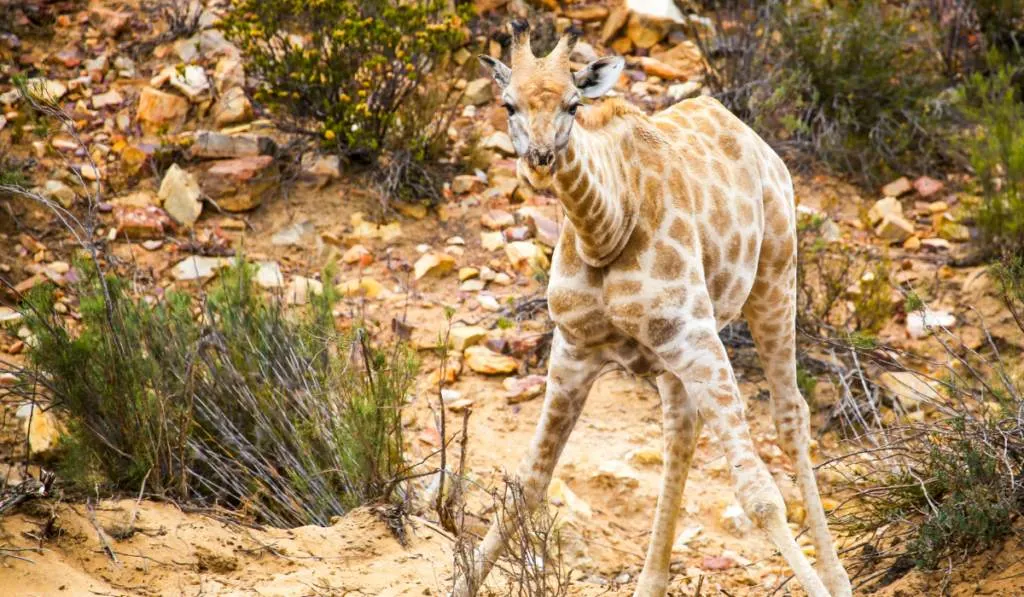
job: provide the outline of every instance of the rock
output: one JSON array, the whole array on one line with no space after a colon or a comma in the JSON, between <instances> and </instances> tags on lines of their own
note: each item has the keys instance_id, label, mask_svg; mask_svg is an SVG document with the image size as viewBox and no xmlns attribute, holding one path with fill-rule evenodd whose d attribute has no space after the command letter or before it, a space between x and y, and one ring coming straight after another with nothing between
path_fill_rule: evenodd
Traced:
<instances>
[{"instance_id":1,"label":"rock","mask_svg":"<svg viewBox=\"0 0 1024 597\"><path fill-rule=\"evenodd\" d=\"M603 25L600 38L602 44L607 45L616 35L628 21L630 13L627 2L617 2L612 5L608 16Z\"/></svg>"},{"instance_id":2,"label":"rock","mask_svg":"<svg viewBox=\"0 0 1024 597\"><path fill-rule=\"evenodd\" d=\"M264 199L277 190L280 177L272 156L257 156L218 161L206 171L202 181L203 191L222 209L233 212L247 211L260 205Z\"/></svg>"},{"instance_id":3,"label":"rock","mask_svg":"<svg viewBox=\"0 0 1024 597\"><path fill-rule=\"evenodd\" d=\"M893 215L886 215L876 229L876 233L879 237L894 243L901 243L914 234L915 230L914 225L901 216Z\"/></svg>"},{"instance_id":4,"label":"rock","mask_svg":"<svg viewBox=\"0 0 1024 597\"><path fill-rule=\"evenodd\" d=\"M667 81L678 80L685 80L689 78L689 74L652 57L640 57L639 60L641 68L647 75L656 76Z\"/></svg>"},{"instance_id":5,"label":"rock","mask_svg":"<svg viewBox=\"0 0 1024 597\"><path fill-rule=\"evenodd\" d=\"M675 45L666 51L652 53L651 57L684 74L687 78L695 81L700 80L703 73L704 58L699 48L694 42L687 40Z\"/></svg>"},{"instance_id":6,"label":"rock","mask_svg":"<svg viewBox=\"0 0 1024 597\"><path fill-rule=\"evenodd\" d=\"M634 489L640 486L639 472L623 462L614 460L605 460L599 467L598 471L591 477L598 485L611 489L618 490L625 488Z\"/></svg>"},{"instance_id":7,"label":"rock","mask_svg":"<svg viewBox=\"0 0 1024 597\"><path fill-rule=\"evenodd\" d=\"M915 251L921 247L921 241L918 236L914 235L906 239L903 243L903 248L911 251Z\"/></svg>"},{"instance_id":8,"label":"rock","mask_svg":"<svg viewBox=\"0 0 1024 597\"><path fill-rule=\"evenodd\" d=\"M513 358L496 353L485 347L477 345L468 347L464 354L465 356L464 363L472 370L476 372L490 375L497 374L509 374L517 371L519 367L519 363Z\"/></svg>"},{"instance_id":9,"label":"rock","mask_svg":"<svg viewBox=\"0 0 1024 597\"><path fill-rule=\"evenodd\" d=\"M517 153L508 134L501 131L493 133L483 140L482 145L485 149L491 149L505 156L512 156Z\"/></svg>"},{"instance_id":10,"label":"rock","mask_svg":"<svg viewBox=\"0 0 1024 597\"><path fill-rule=\"evenodd\" d=\"M460 352L464 351L469 347L479 344L481 340L486 337L488 330L479 326L472 326L458 325L451 328L448 335L449 345L452 349Z\"/></svg>"},{"instance_id":11,"label":"rock","mask_svg":"<svg viewBox=\"0 0 1024 597\"><path fill-rule=\"evenodd\" d=\"M337 180L341 175L341 164L339 155L317 155L313 153L307 153L302 156L301 163L301 168L302 176L317 183L317 187L321 187L334 180Z\"/></svg>"},{"instance_id":12,"label":"rock","mask_svg":"<svg viewBox=\"0 0 1024 597\"><path fill-rule=\"evenodd\" d=\"M562 479L555 477L551 481L548 487L547 494L548 499L551 504L557 507L563 507L567 508L570 514L578 519L589 520L592 516L592 508L583 500L576 495L566 484Z\"/></svg>"},{"instance_id":13,"label":"rock","mask_svg":"<svg viewBox=\"0 0 1024 597\"><path fill-rule=\"evenodd\" d=\"M505 244L505 240L503 234L500 232L487 232L481 231L481 244L484 249L488 251L494 251L502 248Z\"/></svg>"},{"instance_id":14,"label":"rock","mask_svg":"<svg viewBox=\"0 0 1024 597\"><path fill-rule=\"evenodd\" d=\"M506 255L514 267L519 268L528 268L531 270L539 270L546 271L550 264L546 256L534 242L530 241L517 241L508 243L505 246Z\"/></svg>"},{"instance_id":15,"label":"rock","mask_svg":"<svg viewBox=\"0 0 1024 597\"><path fill-rule=\"evenodd\" d=\"M465 194L473 191L480 182L479 178L473 175L459 175L454 177L451 183L451 189L454 194Z\"/></svg>"},{"instance_id":16,"label":"rock","mask_svg":"<svg viewBox=\"0 0 1024 597\"><path fill-rule=\"evenodd\" d=\"M584 22L602 21L608 17L609 11L607 7L599 5L591 5L589 6L570 6L563 11L563 15L567 18Z\"/></svg>"},{"instance_id":17,"label":"rock","mask_svg":"<svg viewBox=\"0 0 1024 597\"><path fill-rule=\"evenodd\" d=\"M402 235L401 225L397 222L393 222L386 224L378 224L364 220L364 215L360 212L355 212L349 217L354 230L346 238L351 240L360 241L370 239L379 239L384 242L391 242Z\"/></svg>"},{"instance_id":18,"label":"rock","mask_svg":"<svg viewBox=\"0 0 1024 597\"><path fill-rule=\"evenodd\" d=\"M294 223L276 232L271 238L271 244L278 246L297 246L302 244L304 238L308 236L312 236L315 231L315 227L313 223L307 220Z\"/></svg>"},{"instance_id":19,"label":"rock","mask_svg":"<svg viewBox=\"0 0 1024 597\"><path fill-rule=\"evenodd\" d=\"M127 11L121 11L99 6L94 6L89 9L88 20L93 26L115 37L127 28L131 20L131 13Z\"/></svg>"},{"instance_id":20,"label":"rock","mask_svg":"<svg viewBox=\"0 0 1024 597\"><path fill-rule=\"evenodd\" d=\"M202 158L231 158L250 157L274 153L275 145L270 138L251 135L229 135L222 133L210 131L200 131L197 135L190 148L190 153L193 157Z\"/></svg>"},{"instance_id":21,"label":"rock","mask_svg":"<svg viewBox=\"0 0 1024 597\"><path fill-rule=\"evenodd\" d=\"M250 101L241 87L234 87L222 94L213 108L215 125L220 129L234 124L248 122L254 118L253 109Z\"/></svg>"},{"instance_id":22,"label":"rock","mask_svg":"<svg viewBox=\"0 0 1024 597\"><path fill-rule=\"evenodd\" d=\"M530 229L526 226L514 226L508 228L503 231L503 235L507 241L520 241L527 240L531 235Z\"/></svg>"},{"instance_id":23,"label":"rock","mask_svg":"<svg viewBox=\"0 0 1024 597\"><path fill-rule=\"evenodd\" d=\"M895 197L888 196L876 202L870 209L868 213L869 220L872 226L875 226L887 215L903 216L903 210L902 205Z\"/></svg>"},{"instance_id":24,"label":"rock","mask_svg":"<svg viewBox=\"0 0 1024 597\"><path fill-rule=\"evenodd\" d=\"M168 79L171 86L179 91L195 103L210 90L211 86L203 67L196 65L188 65L181 69L175 69Z\"/></svg>"},{"instance_id":25,"label":"rock","mask_svg":"<svg viewBox=\"0 0 1024 597\"><path fill-rule=\"evenodd\" d=\"M213 276L217 270L227 265L227 260L222 258L199 256L191 256L181 261L174 266L171 271L171 275L177 280L182 281L188 281L208 278Z\"/></svg>"},{"instance_id":26,"label":"rock","mask_svg":"<svg viewBox=\"0 0 1024 597\"><path fill-rule=\"evenodd\" d=\"M0 325L10 325L21 322L23 318L22 314L13 308L5 306L0 306Z\"/></svg>"},{"instance_id":27,"label":"rock","mask_svg":"<svg viewBox=\"0 0 1024 597\"><path fill-rule=\"evenodd\" d=\"M702 525L698 523L693 523L683 528L677 536L673 543L672 550L675 553L685 553L689 548L689 543L699 536L703 529Z\"/></svg>"},{"instance_id":28,"label":"rock","mask_svg":"<svg viewBox=\"0 0 1024 597\"><path fill-rule=\"evenodd\" d=\"M736 537L745 537L753 530L754 524L739 504L730 504L723 512L720 519L720 522L723 528Z\"/></svg>"},{"instance_id":29,"label":"rock","mask_svg":"<svg viewBox=\"0 0 1024 597\"><path fill-rule=\"evenodd\" d=\"M239 58L232 56L226 56L217 61L213 76L214 80L214 88L220 95L232 88L244 88L246 83L244 66Z\"/></svg>"},{"instance_id":30,"label":"rock","mask_svg":"<svg viewBox=\"0 0 1024 597\"><path fill-rule=\"evenodd\" d=\"M367 248L360 244L355 244L347 250L345 252L342 256L343 263L350 264L358 264L364 267L369 265L373 260L373 256Z\"/></svg>"},{"instance_id":31,"label":"rock","mask_svg":"<svg viewBox=\"0 0 1024 597\"><path fill-rule=\"evenodd\" d=\"M949 328L955 325L956 321L955 316L945 311L925 309L923 313L920 311L915 311L907 314L906 321L906 327L908 332L912 338L917 339L923 338L930 333L930 328L937 327Z\"/></svg>"},{"instance_id":32,"label":"rock","mask_svg":"<svg viewBox=\"0 0 1024 597\"><path fill-rule=\"evenodd\" d=\"M938 231L939 237L948 241L955 242L966 242L970 240L970 229L964 225L945 218L943 220L939 226Z\"/></svg>"},{"instance_id":33,"label":"rock","mask_svg":"<svg viewBox=\"0 0 1024 597\"><path fill-rule=\"evenodd\" d=\"M401 201L393 203L394 209L404 216L418 220L424 219L428 214L428 207L422 203L412 203Z\"/></svg>"},{"instance_id":34,"label":"rock","mask_svg":"<svg viewBox=\"0 0 1024 597\"><path fill-rule=\"evenodd\" d=\"M634 464L642 466L650 466L661 465L663 462L663 454L661 450L650 448L636 448L627 456L628 460Z\"/></svg>"},{"instance_id":35,"label":"rock","mask_svg":"<svg viewBox=\"0 0 1024 597\"><path fill-rule=\"evenodd\" d=\"M945 212L949 210L949 204L945 201L940 200L928 203L927 208L928 212L932 214L937 214Z\"/></svg>"},{"instance_id":36,"label":"rock","mask_svg":"<svg viewBox=\"0 0 1024 597\"><path fill-rule=\"evenodd\" d=\"M499 230L515 224L515 218L512 214L502 210L492 209L481 216L481 224L485 227L491 230Z\"/></svg>"},{"instance_id":37,"label":"rock","mask_svg":"<svg viewBox=\"0 0 1024 597\"><path fill-rule=\"evenodd\" d=\"M419 280L428 275L436 277L442 277L451 271L455 265L455 259L451 255L444 253L431 252L423 255L418 259L414 265L414 279Z\"/></svg>"},{"instance_id":38,"label":"rock","mask_svg":"<svg viewBox=\"0 0 1024 597\"><path fill-rule=\"evenodd\" d=\"M588 64L598 59L599 56L591 44L590 44L585 41L581 40L577 42L570 55L570 60L577 63Z\"/></svg>"},{"instance_id":39,"label":"rock","mask_svg":"<svg viewBox=\"0 0 1024 597\"><path fill-rule=\"evenodd\" d=\"M162 238L168 230L173 228L173 223L164 210L154 206L144 207L117 207L114 211L116 233L118 237L134 241Z\"/></svg>"},{"instance_id":40,"label":"rock","mask_svg":"<svg viewBox=\"0 0 1024 597\"><path fill-rule=\"evenodd\" d=\"M910 192L914 188L910 181L907 177L901 177L885 185L882 189L883 196L888 197L899 197Z\"/></svg>"},{"instance_id":41,"label":"rock","mask_svg":"<svg viewBox=\"0 0 1024 597\"><path fill-rule=\"evenodd\" d=\"M684 83L678 83L670 85L667 90L667 96L676 102L698 96L700 94L702 87L701 83L694 81L688 81Z\"/></svg>"},{"instance_id":42,"label":"rock","mask_svg":"<svg viewBox=\"0 0 1024 597\"><path fill-rule=\"evenodd\" d=\"M364 278L349 280L341 283L335 286L336 291L344 297L351 297L362 296L369 299L373 299L386 294L386 290L379 282L372 278L364 277Z\"/></svg>"},{"instance_id":43,"label":"rock","mask_svg":"<svg viewBox=\"0 0 1024 597\"><path fill-rule=\"evenodd\" d=\"M284 278L278 263L273 261L257 262L257 269L255 277L255 282L261 287L270 289L284 286Z\"/></svg>"},{"instance_id":44,"label":"rock","mask_svg":"<svg viewBox=\"0 0 1024 597\"><path fill-rule=\"evenodd\" d=\"M45 197L57 202L66 209L70 208L74 203L76 196L75 191L70 187L64 183L58 180L48 180L43 187L43 193Z\"/></svg>"},{"instance_id":45,"label":"rock","mask_svg":"<svg viewBox=\"0 0 1024 597\"><path fill-rule=\"evenodd\" d=\"M158 198L165 211L178 223L190 228L194 225L201 214L202 210L201 194L199 185L192 174L182 169L176 164L172 164L165 174L158 192Z\"/></svg>"},{"instance_id":46,"label":"rock","mask_svg":"<svg viewBox=\"0 0 1024 597\"><path fill-rule=\"evenodd\" d=\"M100 109L111 106L120 106L124 101L123 96L116 90L110 90L109 92L94 95L91 99L92 104L94 109Z\"/></svg>"},{"instance_id":47,"label":"rock","mask_svg":"<svg viewBox=\"0 0 1024 597\"><path fill-rule=\"evenodd\" d=\"M297 276L290 282L286 291L285 298L287 304L300 305L304 305L308 303L309 297L319 295L323 293L323 283L317 280L301 276Z\"/></svg>"},{"instance_id":48,"label":"rock","mask_svg":"<svg viewBox=\"0 0 1024 597\"><path fill-rule=\"evenodd\" d=\"M510 377L503 380L503 386L506 391L506 399L509 404L514 404L527 401L543 394L546 388L546 377L539 375L529 375L521 378L517 377Z\"/></svg>"},{"instance_id":49,"label":"rock","mask_svg":"<svg viewBox=\"0 0 1024 597\"><path fill-rule=\"evenodd\" d=\"M731 558L723 555L721 556L705 556L702 561L701 566L703 570L717 571L726 570L737 566L737 562Z\"/></svg>"},{"instance_id":50,"label":"rock","mask_svg":"<svg viewBox=\"0 0 1024 597\"><path fill-rule=\"evenodd\" d=\"M151 206L160 206L159 200L150 191L137 191L128 195L111 199L109 202L112 207L136 207L143 208Z\"/></svg>"},{"instance_id":51,"label":"rock","mask_svg":"<svg viewBox=\"0 0 1024 597\"><path fill-rule=\"evenodd\" d=\"M940 192L944 189L944 183L938 180L925 176L921 176L914 181L913 186L920 196L924 198L927 198Z\"/></svg>"},{"instance_id":52,"label":"rock","mask_svg":"<svg viewBox=\"0 0 1024 597\"><path fill-rule=\"evenodd\" d=\"M900 400L906 406L938 402L942 400L942 396L934 383L918 373L910 371L888 371L881 374L878 378L878 383L893 397Z\"/></svg>"},{"instance_id":53,"label":"rock","mask_svg":"<svg viewBox=\"0 0 1024 597\"><path fill-rule=\"evenodd\" d=\"M458 272L458 277L460 281L465 281L473 278L477 278L480 272L477 268L471 267L461 267Z\"/></svg>"},{"instance_id":54,"label":"rock","mask_svg":"<svg viewBox=\"0 0 1024 597\"><path fill-rule=\"evenodd\" d=\"M15 416L22 421L22 429L29 443L29 450L35 455L43 455L57 446L62 434L62 428L59 422L51 410L44 410L33 404L24 404L15 411Z\"/></svg>"},{"instance_id":55,"label":"rock","mask_svg":"<svg viewBox=\"0 0 1024 597\"><path fill-rule=\"evenodd\" d=\"M663 39L668 32L670 24L666 21L661 19L650 18L633 11L626 24L626 36L637 48L648 49L654 46Z\"/></svg>"},{"instance_id":56,"label":"rock","mask_svg":"<svg viewBox=\"0 0 1024 597\"><path fill-rule=\"evenodd\" d=\"M160 129L166 129L172 132L183 124L187 116L189 105L187 100L177 95L166 93L150 87L145 87L140 95L136 118L142 124L144 129L154 132Z\"/></svg>"},{"instance_id":57,"label":"rock","mask_svg":"<svg viewBox=\"0 0 1024 597\"><path fill-rule=\"evenodd\" d=\"M947 240L939 238L925 238L920 241L922 246L934 251L943 250L950 250L952 247Z\"/></svg>"},{"instance_id":58,"label":"rock","mask_svg":"<svg viewBox=\"0 0 1024 597\"><path fill-rule=\"evenodd\" d=\"M486 311L493 312L501 311L501 306L495 297L491 295L482 293L476 297L482 309Z\"/></svg>"},{"instance_id":59,"label":"rock","mask_svg":"<svg viewBox=\"0 0 1024 597\"><path fill-rule=\"evenodd\" d=\"M206 58L233 57L237 58L240 52L234 45L227 41L222 31L210 28L188 38L178 40L174 45L174 50L183 63L189 63L194 62L201 57Z\"/></svg>"},{"instance_id":60,"label":"rock","mask_svg":"<svg viewBox=\"0 0 1024 597\"><path fill-rule=\"evenodd\" d=\"M462 100L463 104L478 106L489 103L493 98L492 82L490 78L479 78L467 83Z\"/></svg>"},{"instance_id":61,"label":"rock","mask_svg":"<svg viewBox=\"0 0 1024 597\"><path fill-rule=\"evenodd\" d=\"M44 102L55 102L67 95L68 89L64 83L56 80L40 78L32 78L25 81L25 89L32 98Z\"/></svg>"}]
</instances>

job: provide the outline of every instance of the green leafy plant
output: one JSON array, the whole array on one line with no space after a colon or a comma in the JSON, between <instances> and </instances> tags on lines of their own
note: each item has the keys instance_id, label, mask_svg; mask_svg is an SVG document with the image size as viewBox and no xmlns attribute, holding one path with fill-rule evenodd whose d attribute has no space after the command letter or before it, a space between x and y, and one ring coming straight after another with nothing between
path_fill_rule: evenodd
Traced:
<instances>
[{"instance_id":1,"label":"green leafy plant","mask_svg":"<svg viewBox=\"0 0 1024 597\"><path fill-rule=\"evenodd\" d=\"M254 519L276 525L323 524L357 504L395 499L406 470L402 449L401 409L415 372L415 359L399 344L387 351L373 350L365 331L338 332L331 311L337 295L329 285L303 308L290 311L279 301L266 298L255 284L253 267L239 261L222 270L206 296L198 299L182 292L169 292L159 300L131 297L127 281L115 276L100 277L95 268L77 264L80 328L73 333L53 311L54 293L44 285L30 295L22 312L36 342L30 356L33 367L20 372L22 392L41 385L49 392L55 410L66 419L69 432L62 459L65 478L91 489L98 480L111 489L136 491L145 478L150 492L203 503L220 503L240 508Z\"/></svg>"},{"instance_id":2,"label":"green leafy plant","mask_svg":"<svg viewBox=\"0 0 1024 597\"><path fill-rule=\"evenodd\" d=\"M463 28L464 9L450 13L444 0L415 0L408 2L377 0L358 2L350 0L240 0L224 21L225 34L246 54L248 71L260 82L254 97L287 122L287 129L319 137L322 148L339 153L356 163L374 163L384 154L397 182L384 180L390 191L402 190L404 180L423 183L423 165L447 154L447 127L459 99L451 85L452 53L467 40Z\"/></svg>"},{"instance_id":3,"label":"green leafy plant","mask_svg":"<svg viewBox=\"0 0 1024 597\"><path fill-rule=\"evenodd\" d=\"M975 126L974 132L967 137L967 145L971 165L978 178L982 199L975 214L982 236L990 251L1017 254L1024 250L1024 102L1014 82L1014 78L1024 72L1024 68L1002 65L989 77L977 72L970 77L960 92L960 108Z\"/></svg>"}]
</instances>

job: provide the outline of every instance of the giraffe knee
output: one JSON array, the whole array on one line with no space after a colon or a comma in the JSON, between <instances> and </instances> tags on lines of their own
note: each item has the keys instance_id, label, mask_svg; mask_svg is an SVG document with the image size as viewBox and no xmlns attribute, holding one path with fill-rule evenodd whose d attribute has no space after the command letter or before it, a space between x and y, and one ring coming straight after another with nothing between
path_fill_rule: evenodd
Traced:
<instances>
[{"instance_id":1,"label":"giraffe knee","mask_svg":"<svg viewBox=\"0 0 1024 597\"><path fill-rule=\"evenodd\" d=\"M741 491L739 498L744 511L758 528L766 529L775 524L780 523L785 524L787 513L785 502L781 493L773 482L766 487L764 486L753 491Z\"/></svg>"}]
</instances>

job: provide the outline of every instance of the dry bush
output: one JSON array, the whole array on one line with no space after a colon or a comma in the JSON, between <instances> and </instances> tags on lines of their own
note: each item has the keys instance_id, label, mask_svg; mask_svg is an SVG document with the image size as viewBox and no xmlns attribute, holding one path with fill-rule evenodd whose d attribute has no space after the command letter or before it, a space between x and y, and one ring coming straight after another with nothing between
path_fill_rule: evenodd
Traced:
<instances>
[{"instance_id":1,"label":"dry bush","mask_svg":"<svg viewBox=\"0 0 1024 597\"><path fill-rule=\"evenodd\" d=\"M505 478L501 495L493 495L505 556L495 565L504 583L502 594L512 597L562 597L569 594L570 575L561 558L561 541L556 516L549 510L546 500L542 500L533 512L529 512L523 486L516 480ZM478 539L463 531L457 538L454 553L455 580L468 582L469 595L477 595L482 587L474 584L476 580L474 572L479 567L478 554L474 546Z\"/></svg>"},{"instance_id":2,"label":"dry bush","mask_svg":"<svg viewBox=\"0 0 1024 597\"><path fill-rule=\"evenodd\" d=\"M855 494L836 512L839 528L861 540L853 550L861 585L886 585L915 567L927 570L950 567L1016 533L1014 522L1024 507L1024 373L1017 364L1019 357L986 333L984 346L974 350L952 331L938 327L930 340L941 350L936 358L876 342L870 346L859 346L840 337L819 341L819 348L831 356L822 366L837 382L841 396L835 412L867 447L837 460ZM1024 264L1016 260L992 271L1001 282L1005 301L1015 316L1024 310ZM886 375L886 390L876 382Z\"/></svg>"}]
</instances>

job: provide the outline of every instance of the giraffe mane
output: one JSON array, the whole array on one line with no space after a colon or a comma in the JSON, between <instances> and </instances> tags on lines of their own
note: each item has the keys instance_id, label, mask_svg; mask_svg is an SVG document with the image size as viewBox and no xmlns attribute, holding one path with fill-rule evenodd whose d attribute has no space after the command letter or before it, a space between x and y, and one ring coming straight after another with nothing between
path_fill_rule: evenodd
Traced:
<instances>
[{"instance_id":1,"label":"giraffe mane","mask_svg":"<svg viewBox=\"0 0 1024 597\"><path fill-rule=\"evenodd\" d=\"M584 128L588 130L595 130L605 127L615 119L633 116L646 120L646 116L641 109L621 98L610 98L595 106L589 106L581 112L577 122Z\"/></svg>"}]
</instances>

